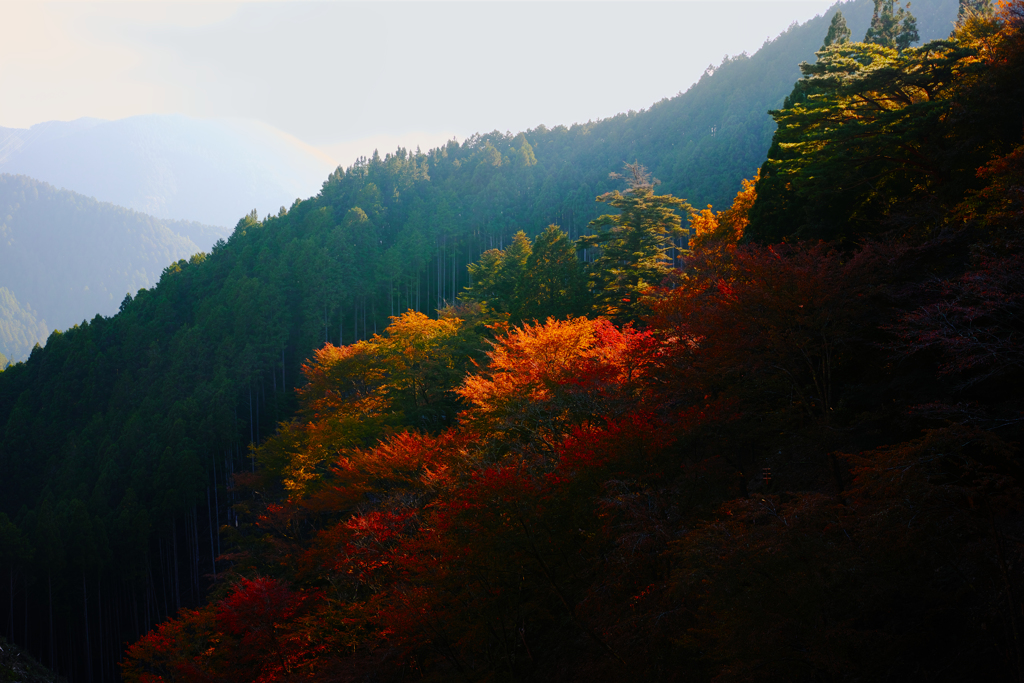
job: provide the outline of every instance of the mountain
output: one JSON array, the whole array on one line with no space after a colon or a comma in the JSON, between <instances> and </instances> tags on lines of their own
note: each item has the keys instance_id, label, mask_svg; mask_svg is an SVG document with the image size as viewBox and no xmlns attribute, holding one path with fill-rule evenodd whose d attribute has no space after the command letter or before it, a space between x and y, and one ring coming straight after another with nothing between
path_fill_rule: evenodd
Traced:
<instances>
[{"instance_id":1,"label":"mountain","mask_svg":"<svg viewBox=\"0 0 1024 683\"><path fill-rule=\"evenodd\" d=\"M68 122L50 121L24 129L0 128L0 172L27 175L76 192L164 219L184 219L210 225L230 226L255 207L261 215L274 211L316 191L323 179L335 166L334 162L315 149L264 123L241 120L205 120L176 115L142 115L114 121L84 119ZM217 237L200 231L182 233L207 250Z\"/></svg>"},{"instance_id":2,"label":"mountain","mask_svg":"<svg viewBox=\"0 0 1024 683\"><path fill-rule=\"evenodd\" d=\"M125 295L155 284L163 270L170 264L202 250L184 234L217 235L217 229L199 224L163 220L64 190L28 177L0 174L0 292L0 350L11 359L23 359L35 342L45 343L47 329L64 329L97 315L114 315Z\"/></svg>"},{"instance_id":3,"label":"mountain","mask_svg":"<svg viewBox=\"0 0 1024 683\"><path fill-rule=\"evenodd\" d=\"M238 220L230 237L203 255L165 267L157 284L120 303L119 312L50 336L45 348L0 374L0 507L36 551L18 562L16 619L29 622L19 633L41 653L51 640L61 644L51 664L57 671L83 671L88 651L97 653L96 671L112 670L121 646L184 606L201 604L218 567L212 556L246 542L249 498L227 483L255 466L250 451L295 413L303 366L325 342L350 344L384 330L391 316L412 309L434 318L468 285L466 266L490 248L509 245L520 228L533 236L557 222L574 237L589 232L588 222L608 209L593 198L621 184L608 176L635 159L652 169L665 190L698 204L725 205L764 160L775 127L766 110L779 107L826 34L830 14L791 28L753 55L726 60L687 91L643 111L573 126L541 127L515 135L492 132L425 152L401 150L333 171L316 194L262 219L257 211ZM862 0L842 6L855 32L866 26L872 3ZM108 620L90 647L81 625L94 617L100 593ZM951 3L918 1L913 6L919 17ZM45 615L51 601L64 606L51 627ZM956 4L935 25L952 25ZM53 587L39 578L53 571ZM66 137L90 133L106 123Z\"/></svg>"},{"instance_id":4,"label":"mountain","mask_svg":"<svg viewBox=\"0 0 1024 683\"><path fill-rule=\"evenodd\" d=\"M21 304L8 287L0 287L0 367L12 362L26 358L35 344L44 344L50 332L44 321L38 319L30 306Z\"/></svg>"}]
</instances>

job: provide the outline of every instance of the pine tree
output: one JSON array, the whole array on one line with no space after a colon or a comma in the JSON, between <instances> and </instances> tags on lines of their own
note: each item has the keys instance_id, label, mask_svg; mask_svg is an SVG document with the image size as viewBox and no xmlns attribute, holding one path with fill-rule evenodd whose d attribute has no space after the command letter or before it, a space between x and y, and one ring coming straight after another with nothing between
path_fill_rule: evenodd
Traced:
<instances>
[{"instance_id":1,"label":"pine tree","mask_svg":"<svg viewBox=\"0 0 1024 683\"><path fill-rule=\"evenodd\" d=\"M603 215L591 222L590 227L599 229L597 234L581 237L577 244L580 249L599 247L601 252L591 265L591 277L599 312L619 321L635 320L642 311L639 300L645 290L662 282L673 266L667 252L674 246L674 240L687 234L676 211L687 211L690 205L684 200L670 195L655 196L654 189L656 182L641 164L626 164L628 189L625 194L615 191L601 195L596 199L620 210L619 215Z\"/></svg>"},{"instance_id":2,"label":"pine tree","mask_svg":"<svg viewBox=\"0 0 1024 683\"><path fill-rule=\"evenodd\" d=\"M587 314L592 306L583 265L577 257L575 246L566 233L554 224L550 226L535 239L517 296L518 308L513 317L522 320L544 320L549 317L560 319Z\"/></svg>"},{"instance_id":3,"label":"pine tree","mask_svg":"<svg viewBox=\"0 0 1024 683\"><path fill-rule=\"evenodd\" d=\"M841 11L837 11L833 17L821 49L821 51L832 45L836 45L849 42L851 36L851 32Z\"/></svg>"},{"instance_id":4,"label":"pine tree","mask_svg":"<svg viewBox=\"0 0 1024 683\"><path fill-rule=\"evenodd\" d=\"M907 8L901 7L893 0L874 0L874 10L872 20L863 42L871 44L875 44L903 51L913 43L919 40L916 19L909 11L910 2L907 3Z\"/></svg>"}]
</instances>

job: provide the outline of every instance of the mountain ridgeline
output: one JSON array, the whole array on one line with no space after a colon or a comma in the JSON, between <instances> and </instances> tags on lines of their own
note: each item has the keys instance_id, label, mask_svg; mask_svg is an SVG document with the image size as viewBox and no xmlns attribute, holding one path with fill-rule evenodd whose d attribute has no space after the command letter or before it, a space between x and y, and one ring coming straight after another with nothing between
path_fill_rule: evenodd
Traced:
<instances>
[{"instance_id":1,"label":"mountain ridgeline","mask_svg":"<svg viewBox=\"0 0 1024 683\"><path fill-rule=\"evenodd\" d=\"M264 123L240 120L206 120L177 115L149 114L112 121L84 118L69 122L49 121L24 129L0 128L0 173L20 174L162 219L185 219L215 226L232 226L239 216L255 206L265 212L313 192L335 165L321 152ZM218 236L202 230L183 233L207 251Z\"/></svg>"},{"instance_id":2,"label":"mountain ridgeline","mask_svg":"<svg viewBox=\"0 0 1024 683\"><path fill-rule=\"evenodd\" d=\"M373 339L396 316L411 311L448 321L470 281L468 266L489 250L513 245L518 230L534 237L554 222L574 241L608 208L593 199L622 185L608 174L638 159L662 181L657 193L685 197L695 205L726 205L763 162L775 129L767 110L780 107L799 76L799 62L814 60L832 14L790 29L753 55L728 59L684 93L641 111L572 127L538 128L514 135L494 132L432 150L377 155L331 174L317 195L262 218L255 212L241 219L228 239L163 268L159 283L119 302L119 313L51 334L44 348L0 374L0 557L8 571L6 634L57 671L76 679L116 679L121 647L184 607L202 604L231 560L214 558L263 542L246 533L254 519L245 511L253 499L229 483L256 468L254 450L302 407L294 389L305 385L317 349ZM871 17L871 3L860 1L842 7L854 31L865 31ZM946 36L957 11L943 0L934 31ZM463 402L449 404L433 428L448 425ZM479 337L467 357L480 358L487 344ZM921 0L913 9L926 19L932 6Z\"/></svg>"},{"instance_id":3,"label":"mountain ridgeline","mask_svg":"<svg viewBox=\"0 0 1024 683\"><path fill-rule=\"evenodd\" d=\"M65 190L22 176L0 175L0 288L7 290L0 304L0 351L15 361L25 359L35 343L45 344L49 330L67 328L98 315L115 315L126 294L155 285L166 265L201 251L186 235L220 230L194 223L158 219Z\"/></svg>"}]
</instances>

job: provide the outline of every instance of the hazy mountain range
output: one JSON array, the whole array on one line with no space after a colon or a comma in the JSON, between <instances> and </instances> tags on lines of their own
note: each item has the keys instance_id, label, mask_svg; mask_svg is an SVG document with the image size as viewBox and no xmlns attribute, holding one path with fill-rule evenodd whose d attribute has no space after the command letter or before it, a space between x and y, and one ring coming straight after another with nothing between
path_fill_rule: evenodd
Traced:
<instances>
[{"instance_id":1,"label":"hazy mountain range","mask_svg":"<svg viewBox=\"0 0 1024 683\"><path fill-rule=\"evenodd\" d=\"M86 118L68 122L48 121L26 129L0 128L0 172L26 175L54 185L164 219L188 220L210 225L230 227L255 207L261 216L315 193L336 164L327 155L264 123L240 120L202 120L179 115L151 115L108 121ZM203 249L209 249L216 237L210 234L188 234Z\"/></svg>"},{"instance_id":2,"label":"hazy mountain range","mask_svg":"<svg viewBox=\"0 0 1024 683\"><path fill-rule=\"evenodd\" d=\"M0 174L0 353L13 360L23 360L36 342L44 343L51 329L64 329L96 315L114 315L125 295L155 284L166 266L174 261L191 256L202 249L186 235L214 236L219 229L197 223L163 220L122 207L103 202L23 176Z\"/></svg>"}]
</instances>

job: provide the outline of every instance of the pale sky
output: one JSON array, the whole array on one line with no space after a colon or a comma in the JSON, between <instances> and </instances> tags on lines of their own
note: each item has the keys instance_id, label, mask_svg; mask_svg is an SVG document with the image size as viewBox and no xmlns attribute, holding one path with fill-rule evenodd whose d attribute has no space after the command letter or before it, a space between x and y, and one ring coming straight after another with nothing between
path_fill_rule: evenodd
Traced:
<instances>
[{"instance_id":1,"label":"pale sky","mask_svg":"<svg viewBox=\"0 0 1024 683\"><path fill-rule=\"evenodd\" d=\"M244 2L45 2L0 0L0 127L27 127L43 121L94 117L112 120L143 113L175 113L198 117L234 117L260 120L340 158L403 145L430 147L448 139L491 130L511 131L588 121L643 107L687 89L710 64L719 64L725 55L752 53L789 26L824 12L833 3L823 0L680 2Z\"/></svg>"}]
</instances>

